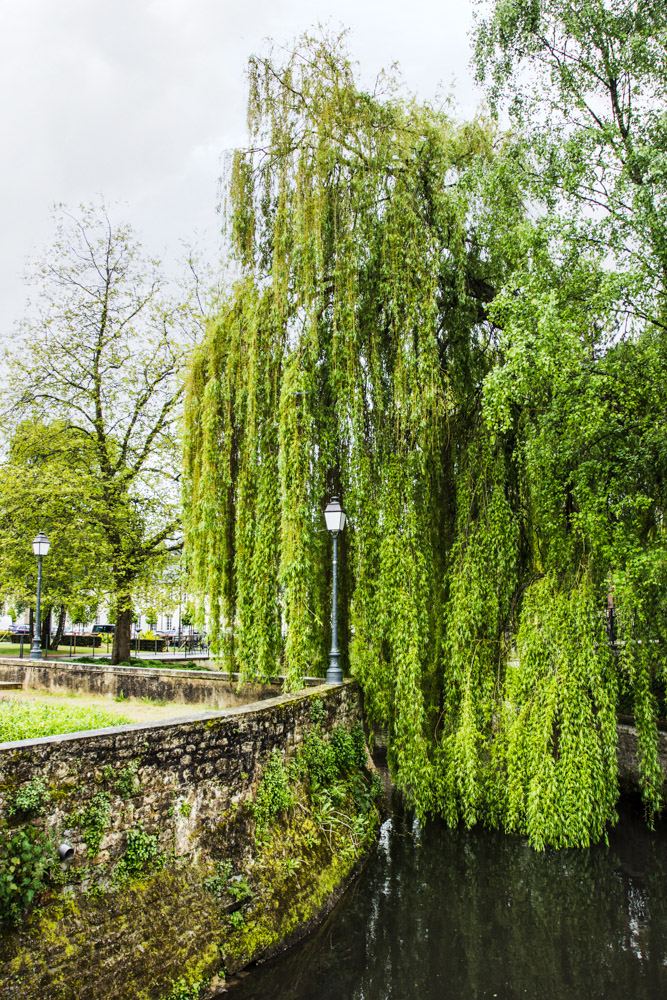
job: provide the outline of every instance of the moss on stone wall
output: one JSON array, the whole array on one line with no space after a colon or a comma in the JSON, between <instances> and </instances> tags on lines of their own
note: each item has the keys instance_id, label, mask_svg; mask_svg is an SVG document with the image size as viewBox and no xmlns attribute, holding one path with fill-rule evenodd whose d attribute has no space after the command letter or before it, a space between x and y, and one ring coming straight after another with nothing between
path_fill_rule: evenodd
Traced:
<instances>
[{"instance_id":1,"label":"moss on stone wall","mask_svg":"<svg viewBox=\"0 0 667 1000\"><path fill-rule=\"evenodd\" d=\"M71 870L61 870L37 908L0 935L0 996L9 1000L117 1000L119 982L126 997L141 1000L185 1000L214 993L224 974L272 953L305 931L341 889L372 843L379 821L372 778L366 769L356 693L337 690L324 697L332 703L324 721L312 722L311 697L299 697L268 710L266 725L261 713L237 720L239 736L232 738L229 719L215 729L221 743L208 743L207 756L185 770L175 799L171 745L180 746L182 755L196 738L189 730L185 739L170 734L161 745L153 741L129 800L111 796L113 834L119 846L87 858L82 850ZM144 834L156 848L144 868L125 867L123 879L117 878L133 830L143 830L143 821L150 823ZM103 756L96 742L89 756L94 765L80 770L79 790L85 797L101 793L97 776ZM56 770L42 769L54 794L50 804L71 818L72 796L57 796ZM136 738L115 764L114 775L138 756ZM187 826L187 850L177 854L173 824ZM216 769L227 776L223 795L214 783ZM271 782L284 780L283 795L273 795ZM58 774L70 777L57 747ZM173 802L195 802L186 815ZM45 823L54 817L39 817L36 822Z\"/></svg>"},{"instance_id":2,"label":"moss on stone wall","mask_svg":"<svg viewBox=\"0 0 667 1000\"><path fill-rule=\"evenodd\" d=\"M271 776L273 799L279 806L266 824L258 808L262 803L262 783L254 802L256 851L245 870L254 893L243 909L235 912L242 918L230 922L230 930L222 950L227 970L231 972L260 957L264 957L278 949L309 925L336 892L343 885L364 856L376 833L380 815L376 806L377 786L365 769L363 739L340 726L325 736L315 725L294 758L283 771L288 783L282 787L271 767L267 768L263 783Z\"/></svg>"},{"instance_id":3,"label":"moss on stone wall","mask_svg":"<svg viewBox=\"0 0 667 1000\"><path fill-rule=\"evenodd\" d=\"M0 950L2 965L0 994L8 1000L105 1000L118 997L119 983L123 984L123 996L148 1000L168 993L173 982L185 975L195 980L211 974L221 963L217 937L225 929L217 905L201 887L201 874L196 866L166 869L118 889L75 898L62 892L33 914L23 926L4 936Z\"/></svg>"}]
</instances>

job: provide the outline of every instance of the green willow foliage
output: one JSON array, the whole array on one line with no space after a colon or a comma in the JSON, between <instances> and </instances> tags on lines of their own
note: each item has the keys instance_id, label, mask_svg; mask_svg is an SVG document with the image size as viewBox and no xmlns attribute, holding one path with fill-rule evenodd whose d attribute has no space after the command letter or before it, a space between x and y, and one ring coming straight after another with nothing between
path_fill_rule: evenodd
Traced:
<instances>
[{"instance_id":1,"label":"green willow foliage","mask_svg":"<svg viewBox=\"0 0 667 1000\"><path fill-rule=\"evenodd\" d=\"M553 447L554 427L563 414L553 411L548 350L531 367L513 346L522 333L509 280L519 256L547 255L525 217L515 164L487 121L456 124L443 111L400 98L390 78L373 95L359 89L338 40L308 39L281 63L259 58L250 62L249 148L236 153L230 170L228 221L239 279L192 362L186 400L185 511L186 545L194 590L225 664L252 679L284 673L290 687L326 666L331 553L321 511L332 493L342 495L350 523L343 540L342 606L351 672L361 681L370 725L387 730L394 778L420 814L441 813L451 824L484 822L527 834L535 845L583 845L604 835L617 797L615 722L620 687L631 690L650 723L642 749L648 802L657 803L654 711L649 647L627 646L620 669L607 643L602 613L609 589L609 558L591 550L573 513L564 450ZM581 309L564 346L563 380L582 377ZM549 309L542 286L532 291L530 316L543 315L544 341L550 344ZM628 608L638 589L627 583ZM647 612L633 605L633 622Z\"/></svg>"}]
</instances>

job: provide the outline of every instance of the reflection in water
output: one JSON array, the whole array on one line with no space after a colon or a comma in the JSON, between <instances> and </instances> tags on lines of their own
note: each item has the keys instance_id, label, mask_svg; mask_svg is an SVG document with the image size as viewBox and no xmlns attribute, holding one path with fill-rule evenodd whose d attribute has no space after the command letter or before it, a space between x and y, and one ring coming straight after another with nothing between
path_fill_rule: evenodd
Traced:
<instances>
[{"instance_id":1,"label":"reflection in water","mask_svg":"<svg viewBox=\"0 0 667 1000\"><path fill-rule=\"evenodd\" d=\"M611 834L609 847L538 854L520 840L486 831L451 831L434 822L421 830L410 817L399 815L384 825L377 850L358 881L320 930L281 959L254 970L227 994L234 1000L472 1000L479 998L550 1000L659 1000L667 995L667 822L651 835L633 806L625 805L619 827Z\"/></svg>"}]
</instances>

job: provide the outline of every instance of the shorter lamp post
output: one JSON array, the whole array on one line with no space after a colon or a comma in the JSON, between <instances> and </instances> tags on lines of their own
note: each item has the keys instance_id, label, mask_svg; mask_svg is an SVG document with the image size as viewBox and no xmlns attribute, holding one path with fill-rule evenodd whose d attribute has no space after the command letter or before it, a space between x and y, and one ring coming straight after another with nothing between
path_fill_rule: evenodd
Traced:
<instances>
[{"instance_id":1,"label":"shorter lamp post","mask_svg":"<svg viewBox=\"0 0 667 1000\"><path fill-rule=\"evenodd\" d=\"M343 677L342 670L340 666L340 654L338 643L337 595L338 583L337 577L338 565L338 535L344 528L346 521L346 516L340 505L338 498L334 497L327 506L324 513L327 529L331 532L333 541L332 610L332 627L331 648L329 656L329 665L326 675L326 683L342 683Z\"/></svg>"},{"instance_id":2,"label":"shorter lamp post","mask_svg":"<svg viewBox=\"0 0 667 1000\"><path fill-rule=\"evenodd\" d=\"M42 558L48 554L50 548L50 544L46 535L40 532L33 541L32 545L34 554L37 557L38 567L36 605L36 610L32 644L30 654L31 659L39 660L42 658L41 641L41 598L42 576Z\"/></svg>"}]
</instances>

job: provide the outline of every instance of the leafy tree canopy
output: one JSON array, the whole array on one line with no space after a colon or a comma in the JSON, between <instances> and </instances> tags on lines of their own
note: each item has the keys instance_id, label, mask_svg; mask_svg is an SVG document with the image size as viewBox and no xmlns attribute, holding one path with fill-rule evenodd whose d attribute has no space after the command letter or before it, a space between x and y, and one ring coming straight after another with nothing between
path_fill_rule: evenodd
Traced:
<instances>
[{"instance_id":1,"label":"leafy tree canopy","mask_svg":"<svg viewBox=\"0 0 667 1000\"><path fill-rule=\"evenodd\" d=\"M190 339L187 330L196 329L195 311L188 302L171 300L158 262L146 257L130 227L112 224L103 207L92 206L74 215L63 209L58 213L55 243L34 268L33 278L39 293L24 332L24 340L10 356L10 378L6 417L9 429L26 420L61 429L71 460L70 476L80 501L76 509L87 518L88 536L102 541L97 558L106 564L117 621L113 655L116 661L128 657L133 593L143 580L158 572L172 548L180 546L179 457L177 426L182 396L181 370Z\"/></svg>"},{"instance_id":2,"label":"leafy tree canopy","mask_svg":"<svg viewBox=\"0 0 667 1000\"><path fill-rule=\"evenodd\" d=\"M548 0L485 3L488 16L479 23L476 52L478 72L491 83L491 97L508 109L514 129L515 162L520 164L523 186L539 211L524 239L522 260L490 311L500 327L500 363L485 381L485 410L489 428L518 430L515 459L523 475L534 573L547 573L557 586L551 601L568 601L584 574L598 586L597 607L603 607L604 592L617 613L616 632L622 643L605 689L633 711L639 727L644 793L649 811L660 806L662 780L657 762L656 695L664 691L665 666L667 554L664 527L667 438L665 422L667 269L666 186L667 13L663 4L631 0ZM557 716L551 739L555 753L559 748Z\"/></svg>"},{"instance_id":3,"label":"leafy tree canopy","mask_svg":"<svg viewBox=\"0 0 667 1000\"><path fill-rule=\"evenodd\" d=\"M11 441L7 458L0 470L0 597L17 606L35 606L36 565L31 543L38 531L45 531L52 546L44 565L42 602L45 615L54 608L63 613L83 600L91 610L95 608L111 584L108 568L106 540L95 521L85 475L81 476L78 470L85 465L86 441L60 421L47 425L33 421L25 421L18 426Z\"/></svg>"},{"instance_id":4,"label":"leafy tree canopy","mask_svg":"<svg viewBox=\"0 0 667 1000\"><path fill-rule=\"evenodd\" d=\"M664 211L667 193L667 9L661 0L498 0L478 5L488 16L480 18L476 39L476 64L479 77L489 82L492 103L506 106L527 159L526 180L545 208L558 208L563 222L565 212L581 249L614 264L626 279L623 294L618 296L618 307L631 317L665 326L667 283L667 222Z\"/></svg>"},{"instance_id":5,"label":"leafy tree canopy","mask_svg":"<svg viewBox=\"0 0 667 1000\"><path fill-rule=\"evenodd\" d=\"M351 522L345 537L344 600L351 672L362 682L370 723L388 729L393 776L419 812L527 833L534 845L581 845L601 837L616 815L616 711L629 700L639 722L644 791L650 810L660 804L655 687L665 666L658 643L665 620L665 431L657 414L665 393L660 286L653 284L661 252L640 198L618 227L611 211L595 219L573 204L577 185L545 180L543 153L562 173L575 123L557 138L555 124L541 147L521 138L542 129L539 112L523 109L522 136L502 137L486 119L458 124L440 109L404 99L390 77L370 93L359 90L339 39L305 39L288 57L253 59L250 69L249 148L236 153L230 171L228 218L239 279L190 367L186 406L186 544L194 587L209 612L219 647L231 666L252 677L284 671L291 685L325 664L329 555L321 511L332 492L341 494ZM480 33L479 59L490 71L502 33L499 17L528 8L520 2L502 5ZM619 609L620 653L609 645L604 611L610 601ZM514 54L500 61L496 82L509 81ZM614 167L622 197L623 164ZM555 14L556 4L532 7Z\"/></svg>"}]
</instances>

